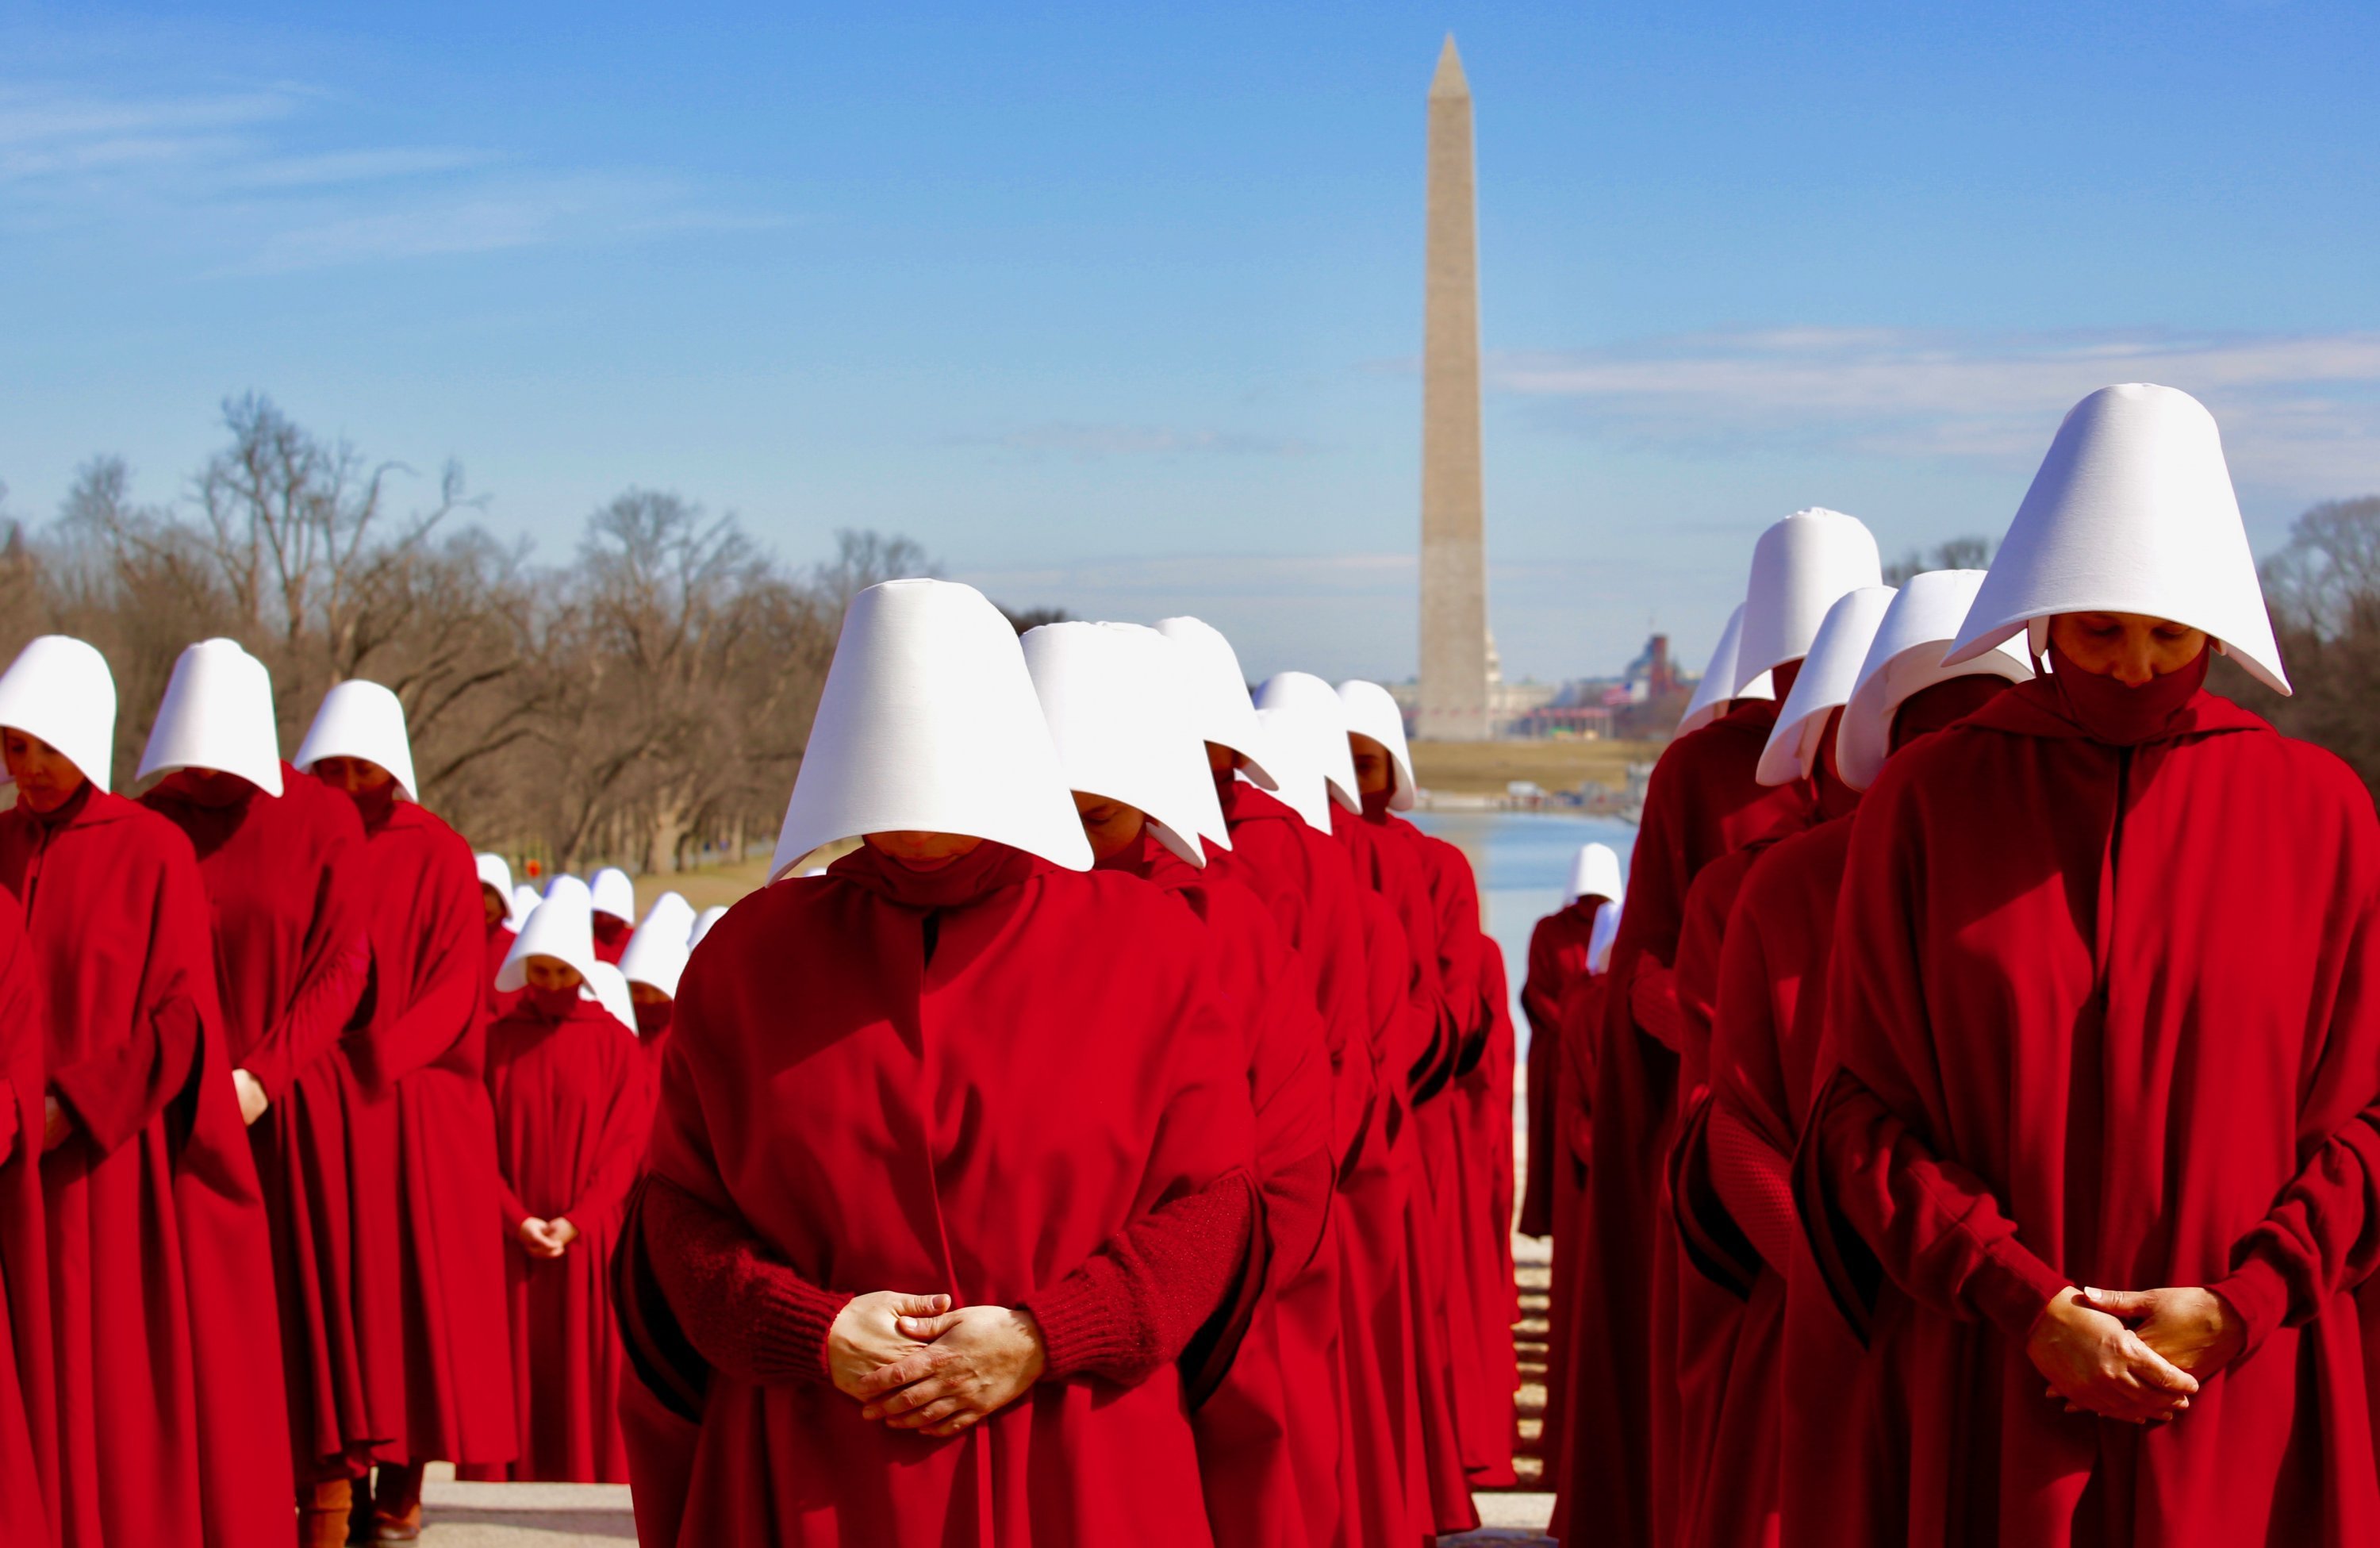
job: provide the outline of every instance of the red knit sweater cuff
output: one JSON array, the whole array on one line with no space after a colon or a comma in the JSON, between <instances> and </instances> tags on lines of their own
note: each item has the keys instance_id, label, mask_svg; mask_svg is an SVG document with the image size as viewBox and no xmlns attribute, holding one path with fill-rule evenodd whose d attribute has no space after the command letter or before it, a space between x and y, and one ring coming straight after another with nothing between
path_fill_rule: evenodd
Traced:
<instances>
[{"instance_id":1,"label":"red knit sweater cuff","mask_svg":"<svg viewBox=\"0 0 2380 1548\"><path fill-rule=\"evenodd\" d=\"M1046 1378L1058 1379L1087 1374L1124 1375L1153 1368L1151 1320L1145 1307L1137 1304L1136 1286L1108 1259L1098 1258L1048 1290L1036 1295L1026 1308L1039 1325L1044 1346Z\"/></svg>"}]
</instances>

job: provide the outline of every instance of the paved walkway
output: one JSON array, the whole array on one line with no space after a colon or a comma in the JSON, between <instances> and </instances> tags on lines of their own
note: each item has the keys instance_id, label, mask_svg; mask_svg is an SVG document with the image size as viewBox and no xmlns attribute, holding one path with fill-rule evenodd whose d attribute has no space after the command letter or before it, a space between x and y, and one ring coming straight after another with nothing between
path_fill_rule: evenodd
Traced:
<instances>
[{"instance_id":1,"label":"paved walkway","mask_svg":"<svg viewBox=\"0 0 2380 1548\"><path fill-rule=\"evenodd\" d=\"M455 1482L448 1469L440 1468L425 1485L426 1528L420 1542L428 1548L559 1548L633 1542L636 1539L626 1487L614 1485L492 1484ZM1439 1541L1447 1548L1459 1544L1494 1544L1498 1548L1552 1548L1542 1533L1552 1502L1548 1494L1504 1493L1478 1497L1484 1526L1480 1532Z\"/></svg>"}]
</instances>

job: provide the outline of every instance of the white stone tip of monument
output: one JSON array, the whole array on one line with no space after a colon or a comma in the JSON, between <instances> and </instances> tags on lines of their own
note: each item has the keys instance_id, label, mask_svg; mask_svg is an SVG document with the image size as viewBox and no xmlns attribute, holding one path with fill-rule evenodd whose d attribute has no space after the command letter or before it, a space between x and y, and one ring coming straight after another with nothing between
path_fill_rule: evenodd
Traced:
<instances>
[{"instance_id":1,"label":"white stone tip of monument","mask_svg":"<svg viewBox=\"0 0 2380 1548\"><path fill-rule=\"evenodd\" d=\"M1466 97L1470 94L1465 76L1452 33L1449 32L1446 37L1428 93L1431 97Z\"/></svg>"}]
</instances>

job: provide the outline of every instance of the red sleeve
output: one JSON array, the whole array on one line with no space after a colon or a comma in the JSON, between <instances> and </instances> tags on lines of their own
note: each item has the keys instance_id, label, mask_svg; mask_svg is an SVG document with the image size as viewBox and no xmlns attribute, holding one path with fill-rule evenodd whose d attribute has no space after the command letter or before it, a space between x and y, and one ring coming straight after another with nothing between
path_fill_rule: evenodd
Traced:
<instances>
[{"instance_id":1,"label":"red sleeve","mask_svg":"<svg viewBox=\"0 0 2380 1548\"><path fill-rule=\"evenodd\" d=\"M109 1049L51 1073L50 1087L86 1140L105 1155L137 1135L171 1103L190 1090L200 1046L201 1030L198 1009L187 999L176 994L142 1017L132 1036Z\"/></svg>"},{"instance_id":2,"label":"red sleeve","mask_svg":"<svg viewBox=\"0 0 2380 1548\"><path fill-rule=\"evenodd\" d=\"M2322 1144L2284 1189L2274 1208L2232 1250L2233 1272L2210 1287L2224 1295L2247 1323L2249 1354L2277 1326L2300 1326L2312 1319L2341 1291L2363 1281L2380 1267L2380 1103L2374 1103Z\"/></svg>"},{"instance_id":3,"label":"red sleeve","mask_svg":"<svg viewBox=\"0 0 2380 1548\"><path fill-rule=\"evenodd\" d=\"M368 942L359 932L345 945L327 952L299 988L291 1005L240 1064L259 1082L270 1101L279 1102L296 1077L337 1044L360 1001L369 977L370 958Z\"/></svg>"},{"instance_id":4,"label":"red sleeve","mask_svg":"<svg viewBox=\"0 0 2380 1548\"><path fill-rule=\"evenodd\" d=\"M1844 1262L1842 1237L1825 1227L1838 1216L1875 1255L1884 1273L1921 1305L1961 1319L1988 1318L2021 1347L2043 1309L2069 1281L2024 1246L1992 1190L1971 1171L1942 1159L1850 1070L1839 1068L1815 1103L1800 1164L1814 1170L1829 1219L1805 1213L1811 1242L1822 1263L1842 1270L1829 1274L1841 1302L1845 1280L1856 1281L1857 1270ZM1865 1327L1866 1306L1844 1303L1855 1327Z\"/></svg>"},{"instance_id":5,"label":"red sleeve","mask_svg":"<svg viewBox=\"0 0 2380 1548\"><path fill-rule=\"evenodd\" d=\"M650 1133L653 1103L638 1064L644 1056L640 1048L627 1045L615 1064L615 1081L601 1145L601 1159L580 1195L564 1214L575 1224L608 1220L618 1214L641 1166Z\"/></svg>"},{"instance_id":6,"label":"red sleeve","mask_svg":"<svg viewBox=\"0 0 2380 1548\"><path fill-rule=\"evenodd\" d=\"M1792 1241L1799 1228L1791 1183L1791 1160L1745 1126L1724 1103L1716 1103L1711 1112L1707 1140L1710 1183L1735 1225L1769 1268L1783 1274L1789 1262Z\"/></svg>"},{"instance_id":7,"label":"red sleeve","mask_svg":"<svg viewBox=\"0 0 2380 1548\"><path fill-rule=\"evenodd\" d=\"M12 1082L5 1076L0 1076L0 1163L5 1163L14 1152L14 1145L18 1130L16 1098Z\"/></svg>"},{"instance_id":8,"label":"red sleeve","mask_svg":"<svg viewBox=\"0 0 2380 1548\"><path fill-rule=\"evenodd\" d=\"M853 1297L815 1287L768 1251L759 1237L734 1216L710 1207L673 1183L657 1176L646 1180L639 1214L649 1263L682 1331L710 1366L762 1385L822 1384L832 1381L824 1347L834 1320Z\"/></svg>"},{"instance_id":9,"label":"red sleeve","mask_svg":"<svg viewBox=\"0 0 2380 1548\"><path fill-rule=\"evenodd\" d=\"M1686 1040L1675 971L1647 956L1640 958L1629 980L1630 1009L1635 1025L1674 1053L1682 1050Z\"/></svg>"},{"instance_id":10,"label":"red sleeve","mask_svg":"<svg viewBox=\"0 0 2380 1548\"><path fill-rule=\"evenodd\" d=\"M508 1244L518 1247L517 1229L523 1222L533 1217L533 1212L528 1211L500 1170L497 1181L497 1201L504 1237Z\"/></svg>"},{"instance_id":11,"label":"red sleeve","mask_svg":"<svg viewBox=\"0 0 2380 1548\"><path fill-rule=\"evenodd\" d=\"M369 1044L372 1076L382 1090L442 1058L476 1030L486 1007L481 981L484 969L484 916L474 870L458 838L453 846L436 845L425 869L421 885L436 892L431 933L418 959L416 983L409 985L379 984L379 994L412 993L409 1004L382 1006Z\"/></svg>"},{"instance_id":12,"label":"red sleeve","mask_svg":"<svg viewBox=\"0 0 2380 1548\"><path fill-rule=\"evenodd\" d=\"M1232 1308L1234 1286L1245 1280L1257 1201L1244 1175L1232 1172L1196 1191L1178 1197L1133 1223L1062 1280L1022 1303L1041 1327L1049 1378L1094 1375L1125 1385L1138 1384L1162 1363L1181 1356L1203 1327Z\"/></svg>"}]
</instances>

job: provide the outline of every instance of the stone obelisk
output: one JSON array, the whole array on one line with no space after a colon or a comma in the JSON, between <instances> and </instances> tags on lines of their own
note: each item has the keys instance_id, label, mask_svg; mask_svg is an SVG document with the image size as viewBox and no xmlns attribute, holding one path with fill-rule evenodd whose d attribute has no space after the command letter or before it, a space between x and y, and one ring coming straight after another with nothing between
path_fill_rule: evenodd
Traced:
<instances>
[{"instance_id":1,"label":"stone obelisk","mask_svg":"<svg viewBox=\"0 0 2380 1548\"><path fill-rule=\"evenodd\" d=\"M1484 543L1480 372L1472 100L1453 39L1448 35L1428 91L1426 270L1417 735L1427 739L1478 740L1490 736L1491 693Z\"/></svg>"}]
</instances>

